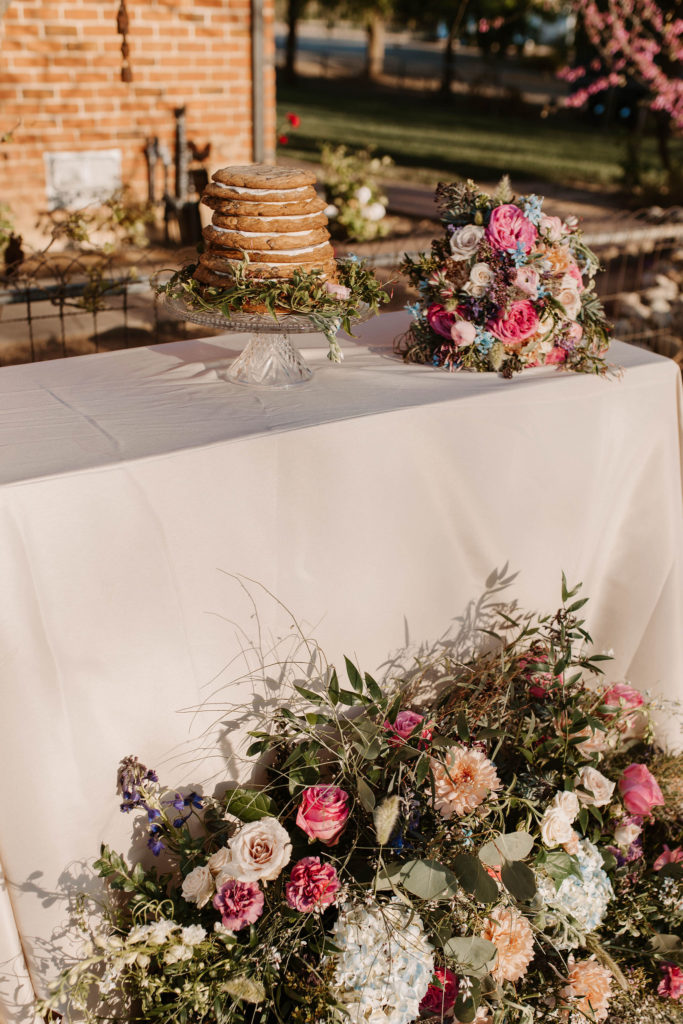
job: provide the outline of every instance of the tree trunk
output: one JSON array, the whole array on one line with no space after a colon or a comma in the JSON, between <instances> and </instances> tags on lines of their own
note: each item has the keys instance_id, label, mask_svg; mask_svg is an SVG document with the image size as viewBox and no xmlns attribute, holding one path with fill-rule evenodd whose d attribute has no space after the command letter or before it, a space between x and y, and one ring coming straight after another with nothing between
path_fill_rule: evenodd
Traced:
<instances>
[{"instance_id":1,"label":"tree trunk","mask_svg":"<svg viewBox=\"0 0 683 1024\"><path fill-rule=\"evenodd\" d=\"M366 76L373 81L377 81L383 73L385 45L385 16L377 9L371 11L367 26Z\"/></svg>"},{"instance_id":2,"label":"tree trunk","mask_svg":"<svg viewBox=\"0 0 683 1024\"><path fill-rule=\"evenodd\" d=\"M452 83L454 78L454 62L453 58L455 37L458 26L454 20L450 26L443 56L442 75L440 89L441 94L446 95L450 95Z\"/></svg>"},{"instance_id":3,"label":"tree trunk","mask_svg":"<svg viewBox=\"0 0 683 1024\"><path fill-rule=\"evenodd\" d=\"M287 14L288 30L286 44L284 74L287 81L291 82L295 81L297 77L296 66L298 22L303 4L303 0L288 0Z\"/></svg>"}]
</instances>

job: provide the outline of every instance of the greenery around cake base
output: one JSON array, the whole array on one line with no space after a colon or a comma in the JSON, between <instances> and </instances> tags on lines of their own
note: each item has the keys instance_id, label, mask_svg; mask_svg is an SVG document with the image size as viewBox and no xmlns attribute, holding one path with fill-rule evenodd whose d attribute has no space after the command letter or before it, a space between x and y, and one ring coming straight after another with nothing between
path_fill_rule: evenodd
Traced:
<instances>
[{"instance_id":1,"label":"greenery around cake base","mask_svg":"<svg viewBox=\"0 0 683 1024\"><path fill-rule=\"evenodd\" d=\"M193 278L197 263L185 265L165 284L158 288L158 292L185 303L191 309L220 315L229 320L236 313L262 313L276 320L286 315L308 316L315 328L325 335L330 347L328 358L336 363L344 357L335 336L341 328L350 334L353 321L379 311L380 306L389 301L389 296L364 261L351 256L337 261L337 284L348 290L348 297L330 291L322 270L295 271L291 278L263 280L248 277L248 260L236 266L233 278L225 278L231 282L224 287L206 285Z\"/></svg>"}]
</instances>

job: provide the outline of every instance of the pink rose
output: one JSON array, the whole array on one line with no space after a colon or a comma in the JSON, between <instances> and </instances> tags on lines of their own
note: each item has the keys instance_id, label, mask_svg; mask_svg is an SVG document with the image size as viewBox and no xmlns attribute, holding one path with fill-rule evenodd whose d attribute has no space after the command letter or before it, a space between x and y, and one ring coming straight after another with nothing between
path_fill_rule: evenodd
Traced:
<instances>
[{"instance_id":1,"label":"pink rose","mask_svg":"<svg viewBox=\"0 0 683 1024\"><path fill-rule=\"evenodd\" d=\"M653 870L659 871L666 865L672 863L677 863L683 861L683 848L677 847L673 850L670 849L667 844L664 844L662 853L660 855L655 861L653 865Z\"/></svg>"},{"instance_id":2,"label":"pink rose","mask_svg":"<svg viewBox=\"0 0 683 1024\"><path fill-rule=\"evenodd\" d=\"M545 355L545 365L550 365L562 363L566 360L567 351L560 346L555 346Z\"/></svg>"},{"instance_id":3,"label":"pink rose","mask_svg":"<svg viewBox=\"0 0 683 1024\"><path fill-rule=\"evenodd\" d=\"M457 976L449 968L438 968L434 969L434 978L436 982L431 982L419 1006L420 1012L427 1012L431 1015L444 1016L454 1005L458 995L459 985Z\"/></svg>"},{"instance_id":4,"label":"pink rose","mask_svg":"<svg viewBox=\"0 0 683 1024\"><path fill-rule=\"evenodd\" d=\"M304 857L293 866L290 876L290 880L285 887L286 901L290 907L301 912L310 912L315 909L329 906L335 902L335 895L339 889L340 885L335 868L329 863L321 864L319 856Z\"/></svg>"},{"instance_id":5,"label":"pink rose","mask_svg":"<svg viewBox=\"0 0 683 1024\"><path fill-rule=\"evenodd\" d=\"M238 931L246 926L255 922L262 914L264 905L264 896L257 882L241 882L235 879L231 879L223 884L213 900L213 905L221 914L222 922L225 928L231 931Z\"/></svg>"},{"instance_id":6,"label":"pink rose","mask_svg":"<svg viewBox=\"0 0 683 1024\"><path fill-rule=\"evenodd\" d=\"M402 746L421 723L425 722L424 715L408 710L398 712L393 726L387 719L384 723L384 727L391 735L388 741L391 746ZM431 741L433 735L428 723L420 734L420 739L427 742ZM418 741L418 746L425 746Z\"/></svg>"},{"instance_id":7,"label":"pink rose","mask_svg":"<svg viewBox=\"0 0 683 1024\"><path fill-rule=\"evenodd\" d=\"M619 790L626 809L632 814L645 816L650 814L653 807L664 804L663 794L655 778L643 764L631 764L625 770L619 784Z\"/></svg>"},{"instance_id":8,"label":"pink rose","mask_svg":"<svg viewBox=\"0 0 683 1024\"><path fill-rule=\"evenodd\" d=\"M318 839L327 846L336 845L349 815L348 794L341 788L331 785L316 785L303 791L297 814L296 823L312 840Z\"/></svg>"},{"instance_id":9,"label":"pink rose","mask_svg":"<svg viewBox=\"0 0 683 1024\"><path fill-rule=\"evenodd\" d=\"M525 253L529 253L537 238L537 229L524 215L518 207L512 204L503 204L492 211L489 223L486 229L486 238L495 250L515 250L520 243Z\"/></svg>"},{"instance_id":10,"label":"pink rose","mask_svg":"<svg viewBox=\"0 0 683 1024\"><path fill-rule=\"evenodd\" d=\"M661 966L664 976L657 989L658 994L662 997L677 1000L683 995L683 972L680 967L673 964L668 963Z\"/></svg>"},{"instance_id":11,"label":"pink rose","mask_svg":"<svg viewBox=\"0 0 683 1024\"><path fill-rule=\"evenodd\" d=\"M641 693L637 690L623 683L615 683L607 690L603 696L603 703L608 706L622 708L634 708L641 707L644 703L644 699Z\"/></svg>"},{"instance_id":12,"label":"pink rose","mask_svg":"<svg viewBox=\"0 0 683 1024\"><path fill-rule=\"evenodd\" d=\"M531 302L527 300L512 302L506 316L502 314L495 320L490 323L489 327L492 333L507 346L513 346L524 341L537 331L539 324L539 318Z\"/></svg>"},{"instance_id":13,"label":"pink rose","mask_svg":"<svg viewBox=\"0 0 683 1024\"><path fill-rule=\"evenodd\" d=\"M578 322L572 321L569 325L568 332L568 336L574 345L578 344L583 336L583 328Z\"/></svg>"},{"instance_id":14,"label":"pink rose","mask_svg":"<svg viewBox=\"0 0 683 1024\"><path fill-rule=\"evenodd\" d=\"M451 329L455 321L454 313L447 311L441 304L435 303L430 305L427 311L427 319L431 328L438 334L449 339L451 338Z\"/></svg>"},{"instance_id":15,"label":"pink rose","mask_svg":"<svg viewBox=\"0 0 683 1024\"><path fill-rule=\"evenodd\" d=\"M462 320L454 323L451 329L451 337L456 346L469 345L473 343L476 335L476 329L474 324L468 321Z\"/></svg>"},{"instance_id":16,"label":"pink rose","mask_svg":"<svg viewBox=\"0 0 683 1024\"><path fill-rule=\"evenodd\" d=\"M562 221L558 216L541 214L539 225L542 235L550 241L555 242L559 241L564 231L564 227Z\"/></svg>"},{"instance_id":17,"label":"pink rose","mask_svg":"<svg viewBox=\"0 0 683 1024\"><path fill-rule=\"evenodd\" d=\"M324 290L329 294L341 301L350 298L351 291L349 287L326 281L324 284Z\"/></svg>"},{"instance_id":18,"label":"pink rose","mask_svg":"<svg viewBox=\"0 0 683 1024\"><path fill-rule=\"evenodd\" d=\"M536 269L527 266L517 268L513 280L513 284L520 290L532 298L537 298L540 278Z\"/></svg>"},{"instance_id":19,"label":"pink rose","mask_svg":"<svg viewBox=\"0 0 683 1024\"><path fill-rule=\"evenodd\" d=\"M581 273L577 265L572 262L568 267L567 272L575 281L579 292L584 290L584 285Z\"/></svg>"}]
</instances>

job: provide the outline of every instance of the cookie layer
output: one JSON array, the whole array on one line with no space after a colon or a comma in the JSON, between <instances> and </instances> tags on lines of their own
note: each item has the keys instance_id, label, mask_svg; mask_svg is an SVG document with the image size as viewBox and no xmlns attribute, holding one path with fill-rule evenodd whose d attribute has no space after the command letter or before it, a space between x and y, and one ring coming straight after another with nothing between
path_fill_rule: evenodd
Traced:
<instances>
[{"instance_id":1,"label":"cookie layer","mask_svg":"<svg viewBox=\"0 0 683 1024\"><path fill-rule=\"evenodd\" d=\"M208 258L221 260L242 261L247 257L250 265L283 263L292 264L310 264L333 258L334 250L328 242L324 241L316 245L300 249L261 252L257 251L246 251L239 248L231 249L208 248L203 255ZM206 264L211 265L207 258Z\"/></svg>"},{"instance_id":2,"label":"cookie layer","mask_svg":"<svg viewBox=\"0 0 683 1024\"><path fill-rule=\"evenodd\" d=\"M314 193L306 198L283 202L261 201L254 201L246 203L236 199L229 199L211 192L212 185L208 185L202 195L202 203L223 215L244 216L282 216L303 215L322 212L326 207L327 203Z\"/></svg>"},{"instance_id":3,"label":"cookie layer","mask_svg":"<svg viewBox=\"0 0 683 1024\"><path fill-rule=\"evenodd\" d=\"M324 212L315 212L298 215L272 216L254 216L226 215L216 212L212 218L213 227L247 231L292 232L310 230L324 226L329 222Z\"/></svg>"},{"instance_id":4,"label":"cookie layer","mask_svg":"<svg viewBox=\"0 0 683 1024\"><path fill-rule=\"evenodd\" d=\"M261 230L255 231L241 231L208 225L203 230L203 237L210 246L219 248L242 249L246 251L260 251L306 249L328 240L330 235L325 227L288 233L280 233Z\"/></svg>"},{"instance_id":5,"label":"cookie layer","mask_svg":"<svg viewBox=\"0 0 683 1024\"><path fill-rule=\"evenodd\" d=\"M288 189L302 187L314 184L316 179L315 173L310 170L301 168L290 168L266 164L254 164L250 165L232 166L217 170L212 176L212 180L230 186L246 189Z\"/></svg>"}]
</instances>

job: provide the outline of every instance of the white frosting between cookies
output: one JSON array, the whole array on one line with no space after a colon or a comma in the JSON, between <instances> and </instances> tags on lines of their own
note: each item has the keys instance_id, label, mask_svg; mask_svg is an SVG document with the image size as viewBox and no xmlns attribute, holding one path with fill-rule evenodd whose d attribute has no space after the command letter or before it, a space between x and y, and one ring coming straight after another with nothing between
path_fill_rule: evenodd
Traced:
<instances>
[{"instance_id":1,"label":"white frosting between cookies","mask_svg":"<svg viewBox=\"0 0 683 1024\"><path fill-rule=\"evenodd\" d=\"M267 189L229 185L214 180L212 183L221 188L230 189L235 192L240 194L265 195L279 194L283 192L289 193L306 192L310 190L312 186L302 186L294 188L289 188L285 186L273 189Z\"/></svg>"},{"instance_id":2,"label":"white frosting between cookies","mask_svg":"<svg viewBox=\"0 0 683 1024\"><path fill-rule=\"evenodd\" d=\"M284 232L261 232L249 231L220 227L216 225L211 225L214 230L223 233L228 233L238 235L245 237L272 237L282 233L288 236L307 235L311 233L310 229L306 229L298 231Z\"/></svg>"}]
</instances>

